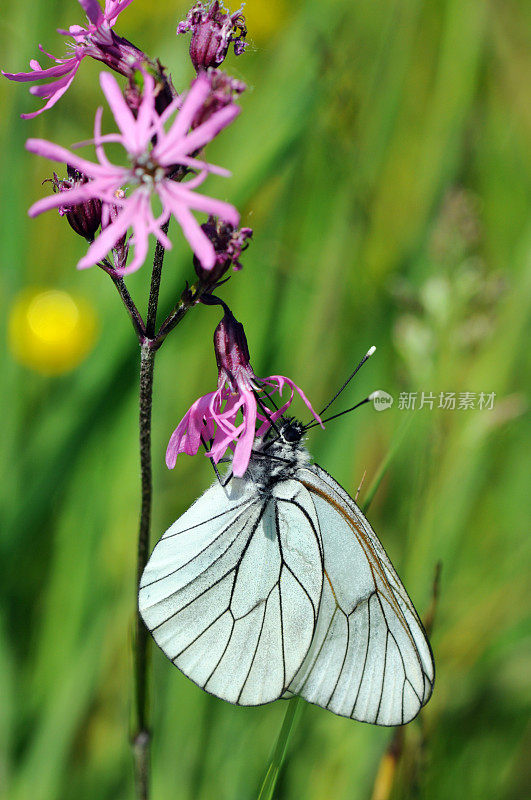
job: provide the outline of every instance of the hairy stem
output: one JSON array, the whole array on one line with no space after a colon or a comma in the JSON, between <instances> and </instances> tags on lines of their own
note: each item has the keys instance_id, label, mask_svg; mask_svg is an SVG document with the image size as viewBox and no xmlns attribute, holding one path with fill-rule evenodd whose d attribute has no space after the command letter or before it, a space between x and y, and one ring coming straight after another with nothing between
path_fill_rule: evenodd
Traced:
<instances>
[{"instance_id":1,"label":"hairy stem","mask_svg":"<svg viewBox=\"0 0 531 800\"><path fill-rule=\"evenodd\" d=\"M114 274L110 275L130 316L131 320L139 341L142 341L145 335L144 322L125 285L123 278Z\"/></svg>"},{"instance_id":2,"label":"hairy stem","mask_svg":"<svg viewBox=\"0 0 531 800\"><path fill-rule=\"evenodd\" d=\"M140 385L139 396L139 433L141 480L141 509L138 539L136 585L135 596L138 592L141 578L147 562L149 551L152 499L151 428L154 366L157 347L154 342L160 286L165 250L161 243L157 242L153 265L147 315L144 330L145 335L141 340ZM148 698L148 655L149 633L140 615L137 603L134 650L135 724L133 743L135 766L135 778L138 800L149 800L150 767L150 740ZM169 221L161 228L167 234Z\"/></svg>"},{"instance_id":3,"label":"hairy stem","mask_svg":"<svg viewBox=\"0 0 531 800\"><path fill-rule=\"evenodd\" d=\"M138 540L136 586L137 593L149 553L152 500L151 427L154 368L156 353L169 332L179 323L190 308L197 304L201 295L207 290L202 285L186 289L178 305L157 335L156 329L160 287L165 250L161 242L156 243L147 313L145 325L137 311L139 323L135 324L135 308L122 280L121 284L111 275L130 313L141 344L139 411L140 463L141 471L141 509ZM148 670L149 666L149 633L140 615L137 604L134 647L135 717L133 739L137 800L150 800L150 755L151 735L150 731ZM169 221L162 226L162 230L167 234Z\"/></svg>"},{"instance_id":4,"label":"hairy stem","mask_svg":"<svg viewBox=\"0 0 531 800\"><path fill-rule=\"evenodd\" d=\"M198 281L197 283L186 289L183 293L179 302L162 324L153 342L154 347L158 348L167 336L181 321L189 310L200 301L201 298L209 289Z\"/></svg>"},{"instance_id":5,"label":"hairy stem","mask_svg":"<svg viewBox=\"0 0 531 800\"><path fill-rule=\"evenodd\" d=\"M164 246L157 240L154 258L147 315L146 320L146 336L153 339L155 335L160 285L165 251ZM169 220L160 227L164 234L167 234L169 226Z\"/></svg>"},{"instance_id":6,"label":"hairy stem","mask_svg":"<svg viewBox=\"0 0 531 800\"><path fill-rule=\"evenodd\" d=\"M141 480L141 509L138 542L136 585L137 590L148 558L152 501L151 434L151 422L154 366L156 351L151 347L148 339L141 348L139 420ZM148 712L148 633L137 607L134 652L135 702L135 728L133 740L137 794L138 800L149 800L150 738Z\"/></svg>"},{"instance_id":7,"label":"hairy stem","mask_svg":"<svg viewBox=\"0 0 531 800\"><path fill-rule=\"evenodd\" d=\"M141 343L145 336L145 327L143 319L134 302L125 284L123 277L117 274L115 269L108 259L105 258L99 265L110 277L117 289L124 306L130 317L136 334Z\"/></svg>"}]
</instances>

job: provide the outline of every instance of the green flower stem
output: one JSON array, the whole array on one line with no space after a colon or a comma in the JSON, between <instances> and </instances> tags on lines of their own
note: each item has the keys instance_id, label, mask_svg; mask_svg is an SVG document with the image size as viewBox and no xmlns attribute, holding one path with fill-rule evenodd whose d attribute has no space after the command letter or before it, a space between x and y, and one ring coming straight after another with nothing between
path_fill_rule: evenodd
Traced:
<instances>
[{"instance_id":1,"label":"green flower stem","mask_svg":"<svg viewBox=\"0 0 531 800\"><path fill-rule=\"evenodd\" d=\"M138 539L135 596L137 596L141 578L148 559L149 551L153 487L152 482L151 433L153 386L155 358L158 347L154 343L161 277L165 251L163 246L157 241L154 259L145 328L146 335L141 344L139 404L139 433L141 480L141 508ZM135 719L133 737L133 747L135 766L135 781L138 800L148 800L150 784L150 746L148 677L149 661L149 633L141 617L136 602L136 616L134 652ZM167 234L169 222L161 227Z\"/></svg>"},{"instance_id":2,"label":"green flower stem","mask_svg":"<svg viewBox=\"0 0 531 800\"><path fill-rule=\"evenodd\" d=\"M153 379L156 350L150 347L148 340L141 349L139 419L141 478L141 508L138 541L135 597L137 593L141 577L148 558L150 534L152 499L151 432ZM150 741L148 695L148 652L149 634L137 608L134 645L135 722L133 741L137 795L139 800L149 800L150 751Z\"/></svg>"},{"instance_id":3,"label":"green flower stem","mask_svg":"<svg viewBox=\"0 0 531 800\"><path fill-rule=\"evenodd\" d=\"M140 464L141 470L141 508L138 539L135 597L137 595L142 575L148 559L149 551L153 487L152 483L151 426L154 370L156 353L168 334L173 330L207 290L208 285L200 282L184 291L180 301L156 334L156 329L160 287L165 250L161 244L157 242L154 259L147 313L145 325L140 315L136 318L134 304L121 282L114 281L129 312L136 330L141 343L139 408ZM149 664L149 633L139 613L137 604L134 645L134 681L135 699L133 743L137 800L149 800L150 776L150 747L151 743L148 682ZM161 227L167 234L169 222Z\"/></svg>"},{"instance_id":4,"label":"green flower stem","mask_svg":"<svg viewBox=\"0 0 531 800\"><path fill-rule=\"evenodd\" d=\"M117 274L115 269L108 259L105 259L97 265L109 275L115 286L118 292L126 310L129 315L139 342L141 343L145 337L146 333L143 319L126 287L123 277Z\"/></svg>"},{"instance_id":5,"label":"green flower stem","mask_svg":"<svg viewBox=\"0 0 531 800\"><path fill-rule=\"evenodd\" d=\"M145 330L146 328L146 336L152 340L155 336L156 324L162 268L165 254L165 249L161 243L157 241L154 258L147 312ZM169 224L169 220L160 227L164 234L168 234Z\"/></svg>"}]
</instances>

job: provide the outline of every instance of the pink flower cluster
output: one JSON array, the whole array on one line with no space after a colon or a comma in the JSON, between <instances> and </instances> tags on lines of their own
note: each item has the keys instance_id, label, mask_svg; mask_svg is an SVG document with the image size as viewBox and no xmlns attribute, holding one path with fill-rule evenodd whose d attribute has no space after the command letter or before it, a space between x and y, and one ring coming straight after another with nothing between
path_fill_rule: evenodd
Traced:
<instances>
[{"instance_id":1,"label":"pink flower cluster","mask_svg":"<svg viewBox=\"0 0 531 800\"><path fill-rule=\"evenodd\" d=\"M223 305L225 313L213 336L218 370L218 389L199 398L189 409L171 436L166 455L167 467L174 468L178 453L196 454L202 444L215 465L228 450L233 451L232 473L240 478L247 470L255 437L264 437L291 405L297 392L318 423L323 424L301 389L291 379L277 374L259 379L252 369L244 330L224 302L210 295L230 268L241 269L240 257L253 233L250 228L237 229L240 215L233 205L196 192L210 172L226 177L231 173L202 159L201 149L235 119L240 110L234 101L246 86L218 69L232 44L236 56L245 52L246 25L242 10L230 14L219 0L207 4L196 2L176 33L191 32L190 57L198 74L186 95L177 96L162 66L112 30L119 15L133 0L105 0L104 10L96 0L78 0L89 19L86 28L76 25L58 32L69 37L70 54L63 59L47 54L56 64L45 70L33 59L30 72L1 74L14 81L36 83L29 92L47 101L40 110L22 116L29 119L54 106L70 86L84 57L92 57L129 79L123 93L113 75L101 72L100 85L115 119L118 132L102 135L102 107L96 113L93 140L97 161L90 161L63 147L41 139L29 139L25 145L30 152L67 165L68 178L60 180L54 172L54 194L36 202L28 211L32 217L55 207L68 220L72 228L89 242L88 252L78 263L79 269L98 264L115 275L124 275L138 269L146 259L151 233L166 250L172 246L165 231L171 215L177 220L194 253L194 265L202 289L202 303ZM128 162L124 165L111 163L104 148L107 143L122 145ZM275 394L281 396L287 385L291 395L276 406L272 399ZM193 211L209 214L209 221L200 225ZM132 247L135 255L127 263Z\"/></svg>"},{"instance_id":2,"label":"pink flower cluster","mask_svg":"<svg viewBox=\"0 0 531 800\"><path fill-rule=\"evenodd\" d=\"M184 100L178 96L160 116L155 110L155 81L145 72L143 97L136 117L131 112L114 77L107 73L101 73L100 82L119 129L119 133L101 135L102 108L98 109L95 122L94 139L98 163L91 162L60 146L44 140L28 139L26 146L29 151L58 162L64 162L83 173L89 180L67 191L37 201L28 212L33 217L49 209L76 205L96 198L107 204L118 207L119 212L94 241L78 264L79 269L89 267L103 260L129 228L133 228L134 257L129 265L118 271L122 274L133 272L143 264L147 254L149 234L153 234L168 250L172 245L162 228L172 214L177 219L192 249L204 269L209 270L216 264L216 253L213 245L190 210L195 210L216 216L235 227L239 222L239 215L235 207L221 200L216 200L194 191L210 172L228 177L228 171L198 159L195 155L239 114L239 107L230 102L192 130L193 124L209 97L211 89L209 76L203 72L196 78ZM105 142L117 142L124 147L130 162L128 166L113 165L107 157L104 148ZM198 174L181 184L172 179L178 169L193 170ZM153 197L158 198L162 210L156 216L152 207Z\"/></svg>"},{"instance_id":3,"label":"pink flower cluster","mask_svg":"<svg viewBox=\"0 0 531 800\"><path fill-rule=\"evenodd\" d=\"M32 113L21 115L27 119L32 118L53 107L70 86L78 70L82 60L87 56L106 63L121 74L128 75L137 63L141 63L145 57L143 53L126 40L115 35L112 28L120 14L133 0L105 0L105 11L102 10L97 0L78 0L88 18L88 27L73 25L67 30L58 30L63 35L72 37L68 45L73 54L63 58L57 58L46 52L40 44L39 49L57 65L44 70L35 58L30 61L31 72L11 73L2 71L2 75L11 80L22 82L49 81L41 85L30 87L30 93L47 101L42 108Z\"/></svg>"}]
</instances>

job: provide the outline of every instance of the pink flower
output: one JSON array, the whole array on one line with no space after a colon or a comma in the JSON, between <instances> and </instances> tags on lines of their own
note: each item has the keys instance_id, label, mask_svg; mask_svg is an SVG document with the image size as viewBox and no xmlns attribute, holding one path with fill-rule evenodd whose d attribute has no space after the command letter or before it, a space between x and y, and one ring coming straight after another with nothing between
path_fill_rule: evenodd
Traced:
<instances>
[{"instance_id":1,"label":"pink flower","mask_svg":"<svg viewBox=\"0 0 531 800\"><path fill-rule=\"evenodd\" d=\"M106 0L104 12L96 0L78 0L86 13L89 23L86 28L76 25L71 26L68 30L58 30L63 35L72 37L68 45L73 54L63 58L57 58L46 52L40 44L38 48L58 65L44 70L36 59L30 60L31 72L9 73L2 71L2 75L11 80L22 82L49 81L41 85L30 87L30 94L48 100L42 108L32 113L20 115L26 119L33 118L53 106L67 90L71 84L83 59L88 56L105 63L113 69L126 76L131 75L135 65L143 62L146 58L145 54L125 39L118 36L111 30L120 14L133 0Z\"/></svg>"},{"instance_id":2,"label":"pink flower","mask_svg":"<svg viewBox=\"0 0 531 800\"><path fill-rule=\"evenodd\" d=\"M249 362L249 352L243 326L234 317L226 305L216 298L216 302L224 306L225 314L214 333L214 346L219 373L217 390L199 398L187 412L171 436L166 453L166 464L171 470L175 465L177 456L181 451L194 456L202 444L210 443L210 448L206 454L216 465L229 448L233 451L232 470L235 477L242 477L247 469L255 437L263 437L267 431L289 408L297 392L320 425L321 420L300 388L287 377L276 375L260 378L256 376ZM272 411L265 403L276 393L282 395L285 384L291 389L291 394L281 407ZM262 423L257 431L257 423Z\"/></svg>"},{"instance_id":3,"label":"pink flower","mask_svg":"<svg viewBox=\"0 0 531 800\"><path fill-rule=\"evenodd\" d=\"M58 145L40 139L29 139L25 145L29 151L55 161L65 162L88 177L88 182L59 195L53 195L36 202L28 211L32 217L52 208L78 204L96 198L120 209L111 223L105 226L78 264L78 268L85 268L101 262L131 226L133 235L129 243L134 245L134 257L130 265L117 270L122 275L135 271L142 265L147 255L149 234L154 234L164 247L171 248L171 244L161 227L173 213L202 266L209 271L217 261L213 245L193 215L191 209L217 216L235 227L239 223L239 214L231 204L194 192L210 171L225 176L231 175L225 170L197 159L194 155L238 115L240 109L232 103L212 115L207 121L190 131L191 123L209 96L210 84L207 74L203 74L195 79L185 99L176 98L160 117L155 110L154 79L144 73L144 94L136 118L128 107L114 77L107 73L100 73L100 83L120 130L118 134L100 135L102 108L97 110L94 141L99 163L91 162ZM104 142L119 142L129 156L130 166L115 166L108 160L103 147ZM173 178L177 172L182 176L187 169L199 170L198 174L184 183L178 183ZM153 213L152 200L155 195L160 202L163 211L157 216ZM180 110L167 130L163 127L180 106ZM127 184L131 188L127 194L121 191Z\"/></svg>"}]
</instances>

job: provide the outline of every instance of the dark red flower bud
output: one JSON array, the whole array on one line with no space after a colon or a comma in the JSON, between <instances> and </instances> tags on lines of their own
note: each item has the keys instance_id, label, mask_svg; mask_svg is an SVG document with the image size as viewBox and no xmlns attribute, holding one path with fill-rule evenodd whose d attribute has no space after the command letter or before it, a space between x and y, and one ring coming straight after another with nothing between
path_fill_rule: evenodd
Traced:
<instances>
[{"instance_id":1,"label":"dark red flower bud","mask_svg":"<svg viewBox=\"0 0 531 800\"><path fill-rule=\"evenodd\" d=\"M155 79L155 87L154 91L155 101L155 109L160 116L177 96L177 93L173 86L170 75L166 72L166 68L159 61L142 64L142 69L149 73ZM143 73L140 69L130 74L128 82L124 89L124 98L136 118L143 96Z\"/></svg>"},{"instance_id":2,"label":"dark red flower bud","mask_svg":"<svg viewBox=\"0 0 531 800\"><path fill-rule=\"evenodd\" d=\"M101 223L102 209L102 201L94 198L74 206L60 206L58 210L60 215L66 217L72 229L91 243ZM68 178L63 180L58 179L57 173L53 173L53 178L49 179L52 183L54 192L66 192L89 181L88 177L77 170L67 165Z\"/></svg>"},{"instance_id":3,"label":"dark red flower bud","mask_svg":"<svg viewBox=\"0 0 531 800\"><path fill-rule=\"evenodd\" d=\"M245 18L240 9L232 14L228 13L219 0L215 0L210 6L206 7L200 2L196 3L189 12L186 19L178 24L177 34L192 31L192 38L190 46L190 57L197 72L213 67L217 67L224 61L231 43L233 43L235 55L239 55L243 53L247 44L245 40L247 33Z\"/></svg>"},{"instance_id":4,"label":"dark red flower bud","mask_svg":"<svg viewBox=\"0 0 531 800\"><path fill-rule=\"evenodd\" d=\"M253 378L254 374L250 365L250 358L248 345L243 326L234 316L228 307L223 303L225 312L224 316L216 328L214 334L214 343L215 355L221 382L227 381L232 385L232 390L237 392L236 378L242 374L248 373L249 379Z\"/></svg>"},{"instance_id":5,"label":"dark red flower bud","mask_svg":"<svg viewBox=\"0 0 531 800\"><path fill-rule=\"evenodd\" d=\"M99 30L93 34L86 46L87 55L103 63L111 69L129 78L133 77L135 70L142 66L146 67L154 63L144 52L126 39L117 35L111 27L104 32Z\"/></svg>"},{"instance_id":6,"label":"dark red flower bud","mask_svg":"<svg viewBox=\"0 0 531 800\"><path fill-rule=\"evenodd\" d=\"M253 232L251 228L245 228L238 229L214 217L209 217L208 222L203 224L201 228L213 244L216 255L216 262L213 268L208 271L203 268L198 259L194 255L194 266L199 279L213 287L232 266L236 272L243 268L239 260L242 254L247 248L249 244L248 240L252 237Z\"/></svg>"},{"instance_id":7,"label":"dark red flower bud","mask_svg":"<svg viewBox=\"0 0 531 800\"><path fill-rule=\"evenodd\" d=\"M215 113L230 104L241 95L246 88L245 83L231 77L221 70L209 69L207 75L210 81L210 93L200 111L195 115L191 127L194 129L205 122Z\"/></svg>"}]
</instances>

